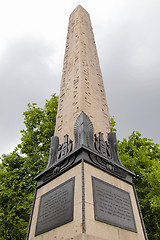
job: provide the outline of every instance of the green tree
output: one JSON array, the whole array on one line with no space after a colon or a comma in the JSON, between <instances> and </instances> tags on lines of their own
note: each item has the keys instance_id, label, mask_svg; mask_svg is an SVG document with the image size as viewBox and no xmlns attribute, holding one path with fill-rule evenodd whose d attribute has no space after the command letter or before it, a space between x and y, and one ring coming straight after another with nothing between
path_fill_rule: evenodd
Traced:
<instances>
[{"instance_id":1,"label":"green tree","mask_svg":"<svg viewBox=\"0 0 160 240\"><path fill-rule=\"evenodd\" d=\"M117 130L115 127L116 123L115 118L115 116L111 117L113 116L110 116L110 122L109 120L110 126L110 131L112 132L116 132Z\"/></svg>"},{"instance_id":2,"label":"green tree","mask_svg":"<svg viewBox=\"0 0 160 240\"><path fill-rule=\"evenodd\" d=\"M11 154L2 155L1 159L2 163L0 165L0 240L24 240L26 235L33 198L33 196L36 185L35 181L33 180L35 176L45 168L47 164L49 153L50 139L54 134L55 123L58 103L58 97L54 94L49 101L46 101L44 108L39 108L35 103L31 104L28 104L28 109L24 113L24 121L26 129L21 131L22 135L21 142L15 149Z\"/></svg>"},{"instance_id":3,"label":"green tree","mask_svg":"<svg viewBox=\"0 0 160 240\"><path fill-rule=\"evenodd\" d=\"M132 180L135 184L142 213L144 219L145 225L147 232L149 240L160 240L160 152L159 145L152 142L152 140L146 138L142 138L140 132L133 132L128 139L123 139L123 141L119 141L119 151L122 163L129 169L136 174L135 178Z\"/></svg>"},{"instance_id":4,"label":"green tree","mask_svg":"<svg viewBox=\"0 0 160 240\"><path fill-rule=\"evenodd\" d=\"M21 142L18 146L20 150L20 152L28 157L28 159L27 163L30 168L32 176L33 177L43 170L46 166L48 160L50 144L50 139L54 134L54 133L56 118L58 103L58 97L54 94L49 101L47 99L44 108L40 108L36 106L38 105L34 103L28 105L28 110L23 113L24 117L24 123L26 127L26 129L21 131L22 135ZM38 168L38 173L37 171Z\"/></svg>"},{"instance_id":5,"label":"green tree","mask_svg":"<svg viewBox=\"0 0 160 240\"><path fill-rule=\"evenodd\" d=\"M24 158L20 156L17 148L10 154L2 156L2 161L0 175L0 239L23 239L24 234L27 227L27 223L29 215L30 208L29 204L31 203L32 195L30 190L33 184L30 180L27 175L27 169L25 169ZM27 202L26 200L27 197Z\"/></svg>"},{"instance_id":6,"label":"green tree","mask_svg":"<svg viewBox=\"0 0 160 240\"><path fill-rule=\"evenodd\" d=\"M123 141L118 141L118 147L121 160L125 167L126 167L130 170L135 173L135 177L133 181L135 185L142 213L149 240L159 240L160 238L160 178L160 150L159 145L154 143L151 139L143 138L139 132L132 131L134 132L126 139L121 140ZM110 118L111 131L116 131L115 126L116 122L114 116Z\"/></svg>"}]
</instances>

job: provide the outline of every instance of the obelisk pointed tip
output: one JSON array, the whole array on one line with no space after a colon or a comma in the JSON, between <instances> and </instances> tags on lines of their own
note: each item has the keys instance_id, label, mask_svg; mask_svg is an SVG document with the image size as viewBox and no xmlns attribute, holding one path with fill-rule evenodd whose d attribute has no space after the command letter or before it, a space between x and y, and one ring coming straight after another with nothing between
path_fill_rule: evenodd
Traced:
<instances>
[{"instance_id":1,"label":"obelisk pointed tip","mask_svg":"<svg viewBox=\"0 0 160 240\"><path fill-rule=\"evenodd\" d=\"M79 8L85 9L80 5L80 4L76 7Z\"/></svg>"},{"instance_id":2,"label":"obelisk pointed tip","mask_svg":"<svg viewBox=\"0 0 160 240\"><path fill-rule=\"evenodd\" d=\"M78 5L73 11L71 14L79 10L82 11L84 11L88 13L81 5Z\"/></svg>"}]
</instances>

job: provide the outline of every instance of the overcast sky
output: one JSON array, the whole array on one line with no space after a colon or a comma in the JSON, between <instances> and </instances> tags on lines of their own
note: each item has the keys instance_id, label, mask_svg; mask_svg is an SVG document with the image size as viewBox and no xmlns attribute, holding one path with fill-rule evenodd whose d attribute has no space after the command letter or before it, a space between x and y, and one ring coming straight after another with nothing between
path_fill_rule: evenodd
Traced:
<instances>
[{"instance_id":1,"label":"overcast sky","mask_svg":"<svg viewBox=\"0 0 160 240\"><path fill-rule=\"evenodd\" d=\"M155 143L160 143L160 65L160 0L85 0L62 0L55 1L51 0L0 0L0 155L10 153L20 141L21 137L20 131L24 128L22 113L27 109L27 104L33 102L37 103L41 108L44 104L46 99L50 99L51 94L59 93L60 84L68 23L69 14L80 4L89 12L95 37L99 58L109 107L110 115L115 115L118 129L117 136L120 139L126 138L135 130L140 131L143 137L152 138Z\"/></svg>"}]
</instances>

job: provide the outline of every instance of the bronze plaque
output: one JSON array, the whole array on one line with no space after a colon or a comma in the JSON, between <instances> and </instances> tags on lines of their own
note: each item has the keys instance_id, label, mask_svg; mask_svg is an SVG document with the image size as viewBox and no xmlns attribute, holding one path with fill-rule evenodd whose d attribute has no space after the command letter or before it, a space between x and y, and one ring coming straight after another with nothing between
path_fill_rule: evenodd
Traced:
<instances>
[{"instance_id":1,"label":"bronze plaque","mask_svg":"<svg viewBox=\"0 0 160 240\"><path fill-rule=\"evenodd\" d=\"M93 193L94 204L94 208L95 220L109 224L115 226L135 232L137 232L134 216L129 193L108 183L94 177L92 177Z\"/></svg>"},{"instance_id":2,"label":"bronze plaque","mask_svg":"<svg viewBox=\"0 0 160 240\"><path fill-rule=\"evenodd\" d=\"M74 186L75 178L72 178L67 181L41 196L39 209L37 221L35 236L36 236L43 233L60 226L65 224L73 220L73 216L74 198Z\"/></svg>"}]
</instances>

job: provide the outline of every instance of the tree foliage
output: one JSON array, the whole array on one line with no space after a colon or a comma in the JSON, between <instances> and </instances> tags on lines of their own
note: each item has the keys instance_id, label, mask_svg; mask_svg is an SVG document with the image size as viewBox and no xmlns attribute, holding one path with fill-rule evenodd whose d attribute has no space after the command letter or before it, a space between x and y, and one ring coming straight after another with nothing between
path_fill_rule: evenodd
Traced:
<instances>
[{"instance_id":1,"label":"tree foliage","mask_svg":"<svg viewBox=\"0 0 160 240\"><path fill-rule=\"evenodd\" d=\"M34 188L33 183L29 175L29 168L27 168L25 163L25 159L19 155L17 147L11 154L5 155L2 156L2 162L0 170L0 239L4 240L11 239L15 240L18 239L24 239L25 234L27 227L27 223L29 216L30 209L30 205L32 201L32 193Z\"/></svg>"},{"instance_id":2,"label":"tree foliage","mask_svg":"<svg viewBox=\"0 0 160 240\"><path fill-rule=\"evenodd\" d=\"M133 180L135 184L142 213L147 231L148 236L150 240L160 240L160 152L159 145L152 142L152 140L146 138L142 138L140 132L133 132L128 139L123 139L123 141L119 141L119 150L122 163L129 169L136 174L135 178Z\"/></svg>"},{"instance_id":3,"label":"tree foliage","mask_svg":"<svg viewBox=\"0 0 160 240\"><path fill-rule=\"evenodd\" d=\"M110 126L110 131L112 132L116 132L117 130L115 127L116 123L115 118L115 116L110 116L110 122L109 120Z\"/></svg>"},{"instance_id":4,"label":"tree foliage","mask_svg":"<svg viewBox=\"0 0 160 240\"><path fill-rule=\"evenodd\" d=\"M34 103L32 104L28 104L28 108L24 113L24 121L26 128L21 131L22 135L21 142L12 153L6 155L2 155L0 167L0 240L21 240L25 239L29 218L34 192L36 185L34 177L46 167L49 155L50 139L54 132L58 102L58 97L54 94L49 101L46 101L44 108L40 108ZM134 181L136 188L148 235L150 240L156 240L160 239L160 222L159 218L160 214L160 151L159 146L152 141L146 138L142 138L140 133L137 132L133 132L128 139L123 139L123 141L119 141L119 150L122 162L129 169L136 174ZM114 117L110 119L111 131L116 131Z\"/></svg>"},{"instance_id":5,"label":"tree foliage","mask_svg":"<svg viewBox=\"0 0 160 240\"><path fill-rule=\"evenodd\" d=\"M58 97L54 94L49 101L46 101L44 108L39 108L35 103L31 104L28 104L28 109L23 113L24 117L24 122L26 127L27 128L21 131L22 135L21 142L15 149L12 153L6 155L2 155L1 159L2 163L0 165L0 240L21 240L25 239L27 230L33 197L34 191L37 183L33 180L35 176L45 168L48 160L50 141L51 136L53 136L54 132L58 102Z\"/></svg>"}]
</instances>

